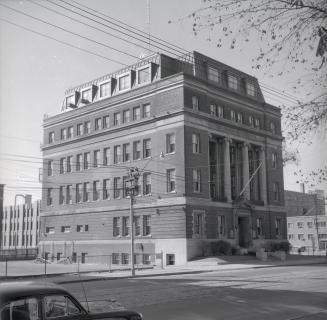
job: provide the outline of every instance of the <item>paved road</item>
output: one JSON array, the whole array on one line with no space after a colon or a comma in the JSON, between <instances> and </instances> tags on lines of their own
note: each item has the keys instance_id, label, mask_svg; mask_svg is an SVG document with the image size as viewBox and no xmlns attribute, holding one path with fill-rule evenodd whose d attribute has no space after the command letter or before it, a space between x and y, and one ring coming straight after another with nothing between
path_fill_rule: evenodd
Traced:
<instances>
[{"instance_id":1,"label":"paved road","mask_svg":"<svg viewBox=\"0 0 327 320\"><path fill-rule=\"evenodd\" d=\"M163 319L190 320L246 319L262 319L266 320L275 319L289 320L294 319L327 319L327 266L321 265L314 265L310 266L284 267L211 272L196 274L153 277L88 282L84 284L89 300L101 300L115 299L114 307L122 307L134 309L143 313L145 320L150 319L159 320ZM83 300L81 284L74 283L64 285L79 298Z\"/></svg>"}]
</instances>

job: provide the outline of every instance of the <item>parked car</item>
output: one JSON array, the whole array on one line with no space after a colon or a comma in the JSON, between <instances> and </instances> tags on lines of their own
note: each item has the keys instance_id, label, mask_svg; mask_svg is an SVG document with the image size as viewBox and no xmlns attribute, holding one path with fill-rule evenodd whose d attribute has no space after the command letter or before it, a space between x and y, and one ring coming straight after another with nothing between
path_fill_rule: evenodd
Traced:
<instances>
[{"instance_id":1,"label":"parked car","mask_svg":"<svg viewBox=\"0 0 327 320\"><path fill-rule=\"evenodd\" d=\"M89 312L66 290L62 287L53 283L20 281L11 282L6 282L0 283L0 320L60 320L89 320L96 319L103 320L107 319L124 320L143 320L142 315L137 312L125 310L113 311L102 313L93 313Z\"/></svg>"}]
</instances>

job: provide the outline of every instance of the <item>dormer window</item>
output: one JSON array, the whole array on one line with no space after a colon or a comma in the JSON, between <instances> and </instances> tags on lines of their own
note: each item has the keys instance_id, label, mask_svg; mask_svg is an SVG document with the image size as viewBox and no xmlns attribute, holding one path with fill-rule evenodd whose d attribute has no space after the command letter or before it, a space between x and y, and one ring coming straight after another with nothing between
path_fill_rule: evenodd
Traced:
<instances>
[{"instance_id":1,"label":"dormer window","mask_svg":"<svg viewBox=\"0 0 327 320\"><path fill-rule=\"evenodd\" d=\"M110 83L109 81L101 84L100 85L100 98L102 98L110 95Z\"/></svg>"},{"instance_id":2,"label":"dormer window","mask_svg":"<svg viewBox=\"0 0 327 320\"><path fill-rule=\"evenodd\" d=\"M75 95L74 94L67 97L66 98L66 107L70 107L75 105Z\"/></svg>"},{"instance_id":3,"label":"dormer window","mask_svg":"<svg viewBox=\"0 0 327 320\"><path fill-rule=\"evenodd\" d=\"M220 75L218 69L217 69L213 67L209 66L208 69L208 80L210 81L218 84L219 83Z\"/></svg>"},{"instance_id":4,"label":"dormer window","mask_svg":"<svg viewBox=\"0 0 327 320\"><path fill-rule=\"evenodd\" d=\"M235 90L239 89L238 88L238 81L237 77L232 75L228 75L228 88Z\"/></svg>"},{"instance_id":5,"label":"dormer window","mask_svg":"<svg viewBox=\"0 0 327 320\"><path fill-rule=\"evenodd\" d=\"M92 102L92 93L91 89L87 89L87 90L82 91L82 103L87 104L91 102Z\"/></svg>"},{"instance_id":6,"label":"dormer window","mask_svg":"<svg viewBox=\"0 0 327 320\"><path fill-rule=\"evenodd\" d=\"M130 88L130 74L125 74L127 75L124 75L120 77L119 76L118 85L119 91L121 91L126 90Z\"/></svg>"},{"instance_id":7,"label":"dormer window","mask_svg":"<svg viewBox=\"0 0 327 320\"><path fill-rule=\"evenodd\" d=\"M253 83L251 83L247 82L246 85L246 91L247 95L254 97L255 95L255 87Z\"/></svg>"},{"instance_id":8,"label":"dormer window","mask_svg":"<svg viewBox=\"0 0 327 320\"><path fill-rule=\"evenodd\" d=\"M146 67L138 70L137 71L137 84L140 85L150 82L150 78L151 70L149 66Z\"/></svg>"}]
</instances>

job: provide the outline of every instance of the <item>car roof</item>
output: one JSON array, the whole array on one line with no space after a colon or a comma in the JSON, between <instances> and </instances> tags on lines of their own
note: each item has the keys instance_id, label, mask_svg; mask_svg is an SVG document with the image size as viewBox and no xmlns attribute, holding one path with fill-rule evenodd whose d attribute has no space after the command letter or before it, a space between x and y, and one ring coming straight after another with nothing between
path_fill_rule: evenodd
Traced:
<instances>
[{"instance_id":1,"label":"car roof","mask_svg":"<svg viewBox=\"0 0 327 320\"><path fill-rule=\"evenodd\" d=\"M24 281L10 281L6 282L0 282L0 307L9 302L17 299L29 296L33 296L47 294L70 294L62 287L58 285L52 283L46 282Z\"/></svg>"}]
</instances>

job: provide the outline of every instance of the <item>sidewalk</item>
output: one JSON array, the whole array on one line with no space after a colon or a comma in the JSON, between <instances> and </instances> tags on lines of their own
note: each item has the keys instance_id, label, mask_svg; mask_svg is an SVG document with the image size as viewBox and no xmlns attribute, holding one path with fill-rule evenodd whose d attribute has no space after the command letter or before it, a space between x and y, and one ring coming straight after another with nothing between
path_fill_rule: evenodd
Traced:
<instances>
[{"instance_id":1,"label":"sidewalk","mask_svg":"<svg viewBox=\"0 0 327 320\"><path fill-rule=\"evenodd\" d=\"M273 259L263 262L252 256L229 256L204 258L188 262L184 265L180 266L167 266L163 269L158 267L149 269L136 270L136 277L146 277L196 273L220 271L228 271L244 269L277 267L286 266L297 266L304 265L325 264L327 268L327 262L326 257L319 257L305 256L289 255L285 261ZM108 270L101 270L77 273L72 272L56 274L38 275L10 276L6 278L0 276L0 280L32 279L31 280L41 279L61 284L83 281L98 281L102 280L130 278L131 276L130 270L126 269L127 270L117 270L109 272Z\"/></svg>"}]
</instances>

